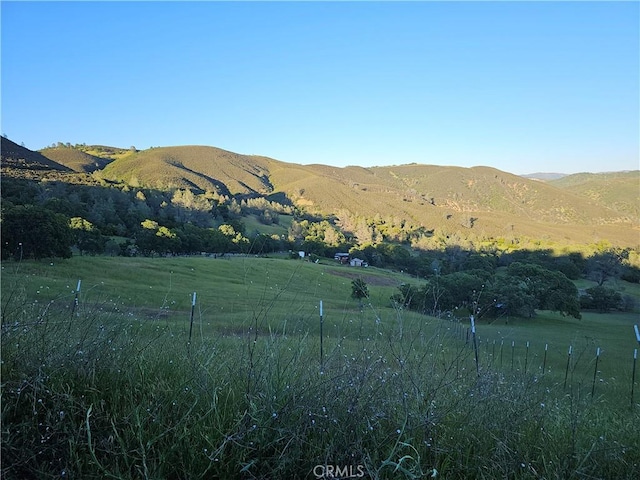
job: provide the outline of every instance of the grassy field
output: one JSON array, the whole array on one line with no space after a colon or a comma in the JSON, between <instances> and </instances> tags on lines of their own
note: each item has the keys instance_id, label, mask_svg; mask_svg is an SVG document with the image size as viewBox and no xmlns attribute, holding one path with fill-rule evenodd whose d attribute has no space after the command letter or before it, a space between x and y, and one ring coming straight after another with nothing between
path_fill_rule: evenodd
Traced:
<instances>
[{"instance_id":1,"label":"grassy field","mask_svg":"<svg viewBox=\"0 0 640 480\"><path fill-rule=\"evenodd\" d=\"M232 256L225 258L163 258L79 257L51 262L2 263L2 478L329 478L330 470L371 478L634 478L640 466L640 441L637 434L640 391L636 381L633 406L630 397L636 314L584 314L582 321L544 312L532 319L482 320L477 323L478 364L466 319L438 319L396 309L389 300L408 276L372 268L357 269L326 262ZM351 280L363 277L371 295L361 303L351 298ZM320 343L320 299L323 303L323 347ZM197 293L191 329L193 291ZM637 293L637 286L626 286L627 292ZM601 350L596 370L596 348Z\"/></svg>"},{"instance_id":2,"label":"grassy field","mask_svg":"<svg viewBox=\"0 0 640 480\"><path fill-rule=\"evenodd\" d=\"M245 231L248 233L255 232L259 232L263 234L270 235L287 236L289 228L293 219L292 215L287 215L281 214L279 217L279 224L266 225L260 222L255 215L250 215L243 217L243 222L245 226Z\"/></svg>"}]
</instances>

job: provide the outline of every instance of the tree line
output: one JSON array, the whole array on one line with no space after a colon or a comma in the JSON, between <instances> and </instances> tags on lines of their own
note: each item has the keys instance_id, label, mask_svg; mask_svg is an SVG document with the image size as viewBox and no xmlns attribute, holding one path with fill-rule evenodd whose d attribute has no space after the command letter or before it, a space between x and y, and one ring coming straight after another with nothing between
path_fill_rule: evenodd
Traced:
<instances>
[{"instance_id":1,"label":"tree line","mask_svg":"<svg viewBox=\"0 0 640 480\"><path fill-rule=\"evenodd\" d=\"M250 197L229 197L212 192L195 192L188 189L158 190L111 183L76 174L73 182L63 180L40 181L2 177L2 258L69 258L74 251L78 254L138 255L151 256L162 255L246 253L263 254L279 251L302 250L311 255L331 258L338 252L347 252L373 266L398 270L424 280L423 285L405 285L394 299L399 306L434 314L461 308L477 308L484 315L530 315L537 309L552 309L577 317L580 308L605 310L626 308L624 298L608 286L608 280L617 278L640 283L640 270L632 265L629 257L638 253L630 249L616 248L605 243L594 246L590 254L569 251L559 256L549 249L524 249L502 243L500 239L477 248L468 248L439 239L433 231L395 218L365 218L344 210L331 217L312 215L301 211L284 198ZM244 220L250 214L266 226L280 225L283 214L288 217L288 228L282 227L283 235L247 232ZM584 277L597 281L597 286L578 295L571 281ZM423 243L426 237L438 248L416 248L416 241Z\"/></svg>"}]
</instances>

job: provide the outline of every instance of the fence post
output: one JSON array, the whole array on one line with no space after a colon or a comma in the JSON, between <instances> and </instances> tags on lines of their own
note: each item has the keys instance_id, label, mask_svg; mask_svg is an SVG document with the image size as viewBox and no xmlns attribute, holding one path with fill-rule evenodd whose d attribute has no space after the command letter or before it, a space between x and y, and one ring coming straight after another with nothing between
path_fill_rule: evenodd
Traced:
<instances>
[{"instance_id":1,"label":"fence post","mask_svg":"<svg viewBox=\"0 0 640 480\"><path fill-rule=\"evenodd\" d=\"M474 348L476 367L478 377L479 375L479 367L478 348L476 338L476 333L474 317L472 314L470 317L471 326L472 338Z\"/></svg>"},{"instance_id":2,"label":"fence post","mask_svg":"<svg viewBox=\"0 0 640 480\"><path fill-rule=\"evenodd\" d=\"M634 393L635 375L636 371L637 353L637 349L638 348L634 349L633 362L632 378L631 387L631 406L633 409L634 401Z\"/></svg>"},{"instance_id":3,"label":"fence post","mask_svg":"<svg viewBox=\"0 0 640 480\"><path fill-rule=\"evenodd\" d=\"M597 350L596 355L596 359L594 373L592 385L591 397L595 396L594 395L595 385L597 373L598 364L600 353L600 347L598 347Z\"/></svg>"},{"instance_id":4,"label":"fence post","mask_svg":"<svg viewBox=\"0 0 640 480\"><path fill-rule=\"evenodd\" d=\"M493 342L491 358L491 363L493 366L493 362L495 361L495 349L496 341L494 340Z\"/></svg>"},{"instance_id":5,"label":"fence post","mask_svg":"<svg viewBox=\"0 0 640 480\"><path fill-rule=\"evenodd\" d=\"M323 365L323 302L321 299L319 304L320 324L320 365L322 371Z\"/></svg>"},{"instance_id":6,"label":"fence post","mask_svg":"<svg viewBox=\"0 0 640 480\"><path fill-rule=\"evenodd\" d=\"M638 348L634 349L633 368L632 373L631 396L631 406L633 409L634 401L634 393L635 377L637 357L637 349ZM637 323L634 328L636 339L640 346L640 333Z\"/></svg>"},{"instance_id":7,"label":"fence post","mask_svg":"<svg viewBox=\"0 0 640 480\"><path fill-rule=\"evenodd\" d=\"M514 352L515 342L516 341L512 340L511 351L511 370L515 369L514 368Z\"/></svg>"},{"instance_id":8,"label":"fence post","mask_svg":"<svg viewBox=\"0 0 640 480\"><path fill-rule=\"evenodd\" d=\"M75 292L74 303L72 307L72 310L71 315L73 316L77 309L79 305L79 297L81 286L81 279L79 279L77 285L76 291Z\"/></svg>"},{"instance_id":9,"label":"fence post","mask_svg":"<svg viewBox=\"0 0 640 480\"><path fill-rule=\"evenodd\" d=\"M191 344L194 315L196 300L196 292L193 292L191 309L190 316L190 320L189 341L189 347Z\"/></svg>"},{"instance_id":10,"label":"fence post","mask_svg":"<svg viewBox=\"0 0 640 480\"><path fill-rule=\"evenodd\" d=\"M567 361L565 374L564 385L563 389L564 387L566 390L566 386L567 380L569 367L570 363L570 359L572 354L572 346L570 345L569 347Z\"/></svg>"}]
</instances>

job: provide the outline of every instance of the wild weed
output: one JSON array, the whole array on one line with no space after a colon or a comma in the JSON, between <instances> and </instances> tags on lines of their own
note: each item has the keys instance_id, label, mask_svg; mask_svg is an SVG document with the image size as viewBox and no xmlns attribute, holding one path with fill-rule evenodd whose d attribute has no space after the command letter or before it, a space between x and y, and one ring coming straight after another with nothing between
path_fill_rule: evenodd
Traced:
<instances>
[{"instance_id":1,"label":"wild weed","mask_svg":"<svg viewBox=\"0 0 640 480\"><path fill-rule=\"evenodd\" d=\"M426 317L406 317L398 310L388 317L372 308L345 312L341 323L327 332L325 361L320 366L317 334L305 319L290 315L285 326L275 328L267 294L236 330L196 336L189 343L187 329L176 328L175 322L143 319L109 300L85 298L71 316L72 296L61 297L43 304L28 301L18 289L2 307L2 478L318 478L316 466L340 466L374 479L431 477L456 478L633 478L640 465L637 431L638 411L611 410L605 400L590 397L591 383L578 384L579 376L571 377L567 390L554 378L482 363L477 371L472 346L464 343L458 323Z\"/></svg>"}]
</instances>

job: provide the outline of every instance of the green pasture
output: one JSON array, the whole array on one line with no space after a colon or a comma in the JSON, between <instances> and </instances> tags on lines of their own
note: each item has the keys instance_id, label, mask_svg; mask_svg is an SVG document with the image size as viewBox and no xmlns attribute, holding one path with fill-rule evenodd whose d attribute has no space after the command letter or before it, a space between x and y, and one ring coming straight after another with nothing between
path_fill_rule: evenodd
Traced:
<instances>
[{"instance_id":1,"label":"green pasture","mask_svg":"<svg viewBox=\"0 0 640 480\"><path fill-rule=\"evenodd\" d=\"M257 232L268 235L287 236L289 228L293 219L292 215L279 214L279 222L276 224L267 225L259 221L258 217L255 215L247 215L243 217L243 222L245 226L245 231L248 233Z\"/></svg>"},{"instance_id":2,"label":"green pasture","mask_svg":"<svg viewBox=\"0 0 640 480\"><path fill-rule=\"evenodd\" d=\"M583 312L581 320L549 312L541 312L534 319L512 318L507 322L502 319L487 323L479 322L477 328L480 356L486 365L506 371L524 372L551 380L563 386L567 378L567 385L580 385L589 393L594 390L594 395L603 396L613 403L629 404L634 349L638 348L633 327L639 320L635 314L611 313L606 314ZM594 371L596 375L595 390L593 386ZM599 357L596 372L595 364L598 353Z\"/></svg>"},{"instance_id":3,"label":"green pasture","mask_svg":"<svg viewBox=\"0 0 640 480\"><path fill-rule=\"evenodd\" d=\"M141 319L161 318L178 325L189 319L193 292L197 292L196 315L198 320L216 327L225 327L253 321L259 315L268 327L279 328L286 319L297 318L307 320L310 325L317 324L319 301L323 300L325 318L329 321L336 321L350 312L360 311L360 304L351 297L351 280L360 277L364 278L369 287L370 298L366 303L389 314L390 297L403 280L403 276L372 268L357 269L328 262L317 264L300 260L289 260L228 255L223 258L206 257L168 258L79 257L51 262L4 263L2 273L2 291L4 298L20 293L27 301L73 303L78 280L82 280L79 296L81 302L99 302L107 299Z\"/></svg>"},{"instance_id":4,"label":"green pasture","mask_svg":"<svg viewBox=\"0 0 640 480\"><path fill-rule=\"evenodd\" d=\"M301 260L230 255L224 258L202 257L157 258L79 257L51 262L5 262L2 268L2 302L20 298L22 302L54 303L70 309L75 301L75 290L80 279L79 305L86 309L98 304L104 309L122 313L144 325L167 325L173 332L184 334L189 331L192 299L195 291L194 331L200 338L255 333L262 335L272 332L299 336L310 335L307 340L316 342L319 334L319 301L323 301L323 329L328 348L344 336L350 342L360 335L367 337L387 335L401 328L408 334L416 332L433 342L445 335L470 348L470 325L467 318L440 320L408 311L399 311L391 303L390 298L401 283L412 280L405 275L378 269L349 267L326 260L318 264ZM640 323L637 314L584 312L581 320L549 312L541 312L533 318L502 318L477 321L477 337L480 367L539 375L564 383L570 345L569 374L573 382L591 386L597 351L600 347L596 378L597 392L617 400L628 397L634 349L638 347L633 330L634 323ZM351 297L351 280L362 277L369 287L369 298L361 303ZM621 288L635 293L639 286L621 282Z\"/></svg>"},{"instance_id":5,"label":"green pasture","mask_svg":"<svg viewBox=\"0 0 640 480\"><path fill-rule=\"evenodd\" d=\"M232 256L217 258L203 256L179 258L78 257L50 262L2 263L2 478L275 478L312 478L315 464L359 465L371 479L400 478L633 478L640 467L640 446L636 427L640 413L638 387L632 406L630 393L635 314L583 314L582 321L543 311L535 317L477 321L478 364L467 319L439 319L397 309L389 300L400 284L412 280L400 273L291 259ZM351 298L351 280L361 278L367 283L370 296L361 302ZM320 299L323 303L323 342L320 347ZM567 372L568 345L573 349ZM602 349L596 370L594 354ZM190 323L194 291L193 330Z\"/></svg>"}]
</instances>

